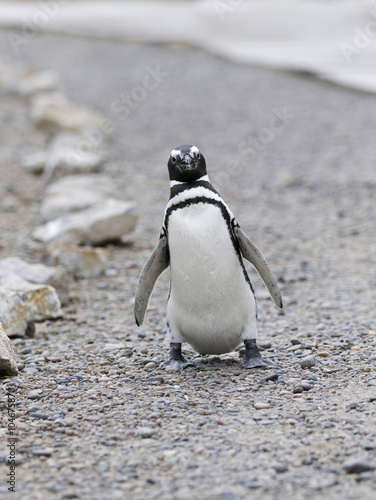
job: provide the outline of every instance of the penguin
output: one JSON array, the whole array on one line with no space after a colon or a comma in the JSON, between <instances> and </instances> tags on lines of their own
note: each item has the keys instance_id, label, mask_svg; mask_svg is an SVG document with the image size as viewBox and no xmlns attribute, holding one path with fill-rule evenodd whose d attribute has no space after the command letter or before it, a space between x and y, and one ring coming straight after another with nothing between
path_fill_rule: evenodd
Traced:
<instances>
[{"instance_id":1,"label":"penguin","mask_svg":"<svg viewBox=\"0 0 376 500\"><path fill-rule=\"evenodd\" d=\"M136 291L134 313L137 326L143 323L148 303L156 282L161 273L170 267L170 291L167 304L167 335L170 346L169 360L164 363L165 369L182 369L192 364L186 360L182 352L182 343L187 341L199 354L221 354L230 352L244 342L245 350L242 363L245 369L278 367L275 363L261 356L258 347L257 311L255 293L245 267L244 258L253 265L265 284L276 306L282 309L282 298L275 279L262 253L241 229L230 209L210 183L207 172L205 158L196 146L182 145L172 150L167 161L170 181L170 197L165 210L164 220L158 243L141 271Z\"/></svg>"}]
</instances>

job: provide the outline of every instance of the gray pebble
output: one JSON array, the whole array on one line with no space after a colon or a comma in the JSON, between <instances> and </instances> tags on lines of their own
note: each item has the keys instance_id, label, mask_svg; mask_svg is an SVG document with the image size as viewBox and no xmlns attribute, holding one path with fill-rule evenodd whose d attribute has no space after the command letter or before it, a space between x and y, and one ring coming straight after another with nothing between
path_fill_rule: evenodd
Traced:
<instances>
[{"instance_id":1,"label":"gray pebble","mask_svg":"<svg viewBox=\"0 0 376 500\"><path fill-rule=\"evenodd\" d=\"M367 471L374 470L375 466L370 461L369 457L365 456L359 456L357 457L351 458L344 462L343 467L344 470L348 473L359 473Z\"/></svg>"},{"instance_id":2,"label":"gray pebble","mask_svg":"<svg viewBox=\"0 0 376 500\"><path fill-rule=\"evenodd\" d=\"M42 390L40 389L35 389L30 391L27 396L28 398L33 400L37 400L41 398Z\"/></svg>"},{"instance_id":3,"label":"gray pebble","mask_svg":"<svg viewBox=\"0 0 376 500\"><path fill-rule=\"evenodd\" d=\"M278 463L280 462L273 464L273 469L278 473L283 473L287 471L288 470L288 466L286 464Z\"/></svg>"},{"instance_id":4,"label":"gray pebble","mask_svg":"<svg viewBox=\"0 0 376 500\"><path fill-rule=\"evenodd\" d=\"M297 385L293 388L293 392L294 394L301 393L303 392L303 388L302 385L299 384Z\"/></svg>"},{"instance_id":5,"label":"gray pebble","mask_svg":"<svg viewBox=\"0 0 376 500\"><path fill-rule=\"evenodd\" d=\"M103 290L108 289L109 286L108 283L104 282L99 282L96 287L98 288L96 289Z\"/></svg>"},{"instance_id":6,"label":"gray pebble","mask_svg":"<svg viewBox=\"0 0 376 500\"><path fill-rule=\"evenodd\" d=\"M150 438L156 434L157 432L157 430L153 428L149 427L139 427L137 431L137 435L142 438Z\"/></svg>"},{"instance_id":7,"label":"gray pebble","mask_svg":"<svg viewBox=\"0 0 376 500\"><path fill-rule=\"evenodd\" d=\"M301 364L301 368L309 368L307 369L314 367L316 363L315 362L315 355L311 355L304 357L301 361L300 366Z\"/></svg>"},{"instance_id":8,"label":"gray pebble","mask_svg":"<svg viewBox=\"0 0 376 500\"><path fill-rule=\"evenodd\" d=\"M31 348L27 347L26 347L22 349L19 354L23 355L30 354L32 352Z\"/></svg>"},{"instance_id":9,"label":"gray pebble","mask_svg":"<svg viewBox=\"0 0 376 500\"><path fill-rule=\"evenodd\" d=\"M29 412L28 415L33 418L44 420L48 418L49 417L45 414L40 412Z\"/></svg>"},{"instance_id":10,"label":"gray pebble","mask_svg":"<svg viewBox=\"0 0 376 500\"><path fill-rule=\"evenodd\" d=\"M46 456L48 457L52 455L53 451L53 450L49 448L44 448L46 449L39 449L33 450L32 454L36 456Z\"/></svg>"}]
</instances>

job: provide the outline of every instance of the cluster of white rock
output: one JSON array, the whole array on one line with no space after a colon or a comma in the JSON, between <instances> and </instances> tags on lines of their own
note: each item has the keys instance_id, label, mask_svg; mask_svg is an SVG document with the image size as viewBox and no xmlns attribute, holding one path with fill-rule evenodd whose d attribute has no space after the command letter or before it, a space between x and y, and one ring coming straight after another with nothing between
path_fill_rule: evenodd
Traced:
<instances>
[{"instance_id":1,"label":"cluster of white rock","mask_svg":"<svg viewBox=\"0 0 376 500\"><path fill-rule=\"evenodd\" d=\"M21 158L21 165L26 172L41 176L43 191L39 220L40 225L32 231L32 238L43 245L46 255L44 264L31 264L13 256L0 261L0 374L15 375L17 371L14 354L8 336L31 334L35 322L62 317L61 305L67 301L70 284L74 278L88 278L98 276L108 266L108 251L103 248L92 247L120 239L134 230L137 220L133 203L127 202L116 196L116 184L111 177L101 172L107 157L105 145L109 130L105 119L97 112L72 102L58 90L58 78L51 72L33 72L0 68L0 86L28 100L30 107L30 115L36 127L42 128L46 133L46 146L44 150L33 152Z\"/></svg>"}]
</instances>

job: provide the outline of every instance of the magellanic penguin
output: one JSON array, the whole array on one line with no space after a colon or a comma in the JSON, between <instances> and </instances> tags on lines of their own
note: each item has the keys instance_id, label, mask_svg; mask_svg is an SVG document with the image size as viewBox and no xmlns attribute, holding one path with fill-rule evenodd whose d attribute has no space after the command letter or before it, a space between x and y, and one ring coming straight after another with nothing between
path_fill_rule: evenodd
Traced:
<instances>
[{"instance_id":1,"label":"magellanic penguin","mask_svg":"<svg viewBox=\"0 0 376 500\"><path fill-rule=\"evenodd\" d=\"M276 282L263 255L251 240L244 234L231 211L211 184L207 175L205 158L196 146L183 145L171 151L168 162L170 181L170 198L166 207L163 226L158 243L141 272L135 298L135 318L137 325L141 325L155 284L161 273L170 265L170 291L167 307L167 328L170 345L170 358L164 367L181 369L189 365L181 351L182 342L187 342L200 354L220 354L232 351L243 341L246 347L242 365L246 368L269 368L277 365L262 358L256 343L258 335L256 302L254 292L243 261L243 257L253 265L264 282L276 306L282 308L282 299Z\"/></svg>"}]
</instances>

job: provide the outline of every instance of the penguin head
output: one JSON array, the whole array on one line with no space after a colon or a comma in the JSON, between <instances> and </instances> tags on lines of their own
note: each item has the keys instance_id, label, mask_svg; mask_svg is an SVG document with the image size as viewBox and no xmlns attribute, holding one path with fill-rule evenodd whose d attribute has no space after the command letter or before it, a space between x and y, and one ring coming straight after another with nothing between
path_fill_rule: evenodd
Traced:
<instances>
[{"instance_id":1,"label":"penguin head","mask_svg":"<svg viewBox=\"0 0 376 500\"><path fill-rule=\"evenodd\" d=\"M206 174L206 165L205 158L196 146L186 145L182 145L172 150L169 157L168 164L169 175L171 180L182 182L194 182Z\"/></svg>"}]
</instances>

